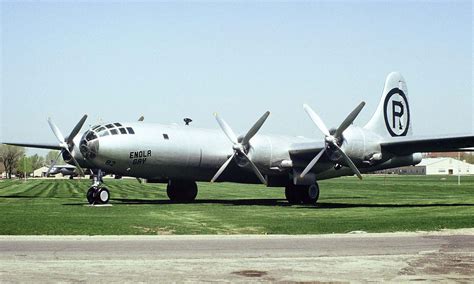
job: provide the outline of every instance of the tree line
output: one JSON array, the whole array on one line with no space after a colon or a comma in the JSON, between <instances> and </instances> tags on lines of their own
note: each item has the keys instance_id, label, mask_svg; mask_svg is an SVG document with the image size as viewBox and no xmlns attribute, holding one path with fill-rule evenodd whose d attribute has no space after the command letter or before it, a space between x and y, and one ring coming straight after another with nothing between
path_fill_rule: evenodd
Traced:
<instances>
[{"instance_id":1,"label":"tree line","mask_svg":"<svg viewBox=\"0 0 474 284\"><path fill-rule=\"evenodd\" d=\"M0 147L0 174L5 171L7 178L11 179L13 175L24 177L25 173L28 177L35 170L44 166L50 166L52 160L55 160L60 151L49 151L46 156L40 156L36 154L29 156L26 155L25 147L20 147L2 144ZM57 163L60 164L65 164L61 156Z\"/></svg>"}]
</instances>

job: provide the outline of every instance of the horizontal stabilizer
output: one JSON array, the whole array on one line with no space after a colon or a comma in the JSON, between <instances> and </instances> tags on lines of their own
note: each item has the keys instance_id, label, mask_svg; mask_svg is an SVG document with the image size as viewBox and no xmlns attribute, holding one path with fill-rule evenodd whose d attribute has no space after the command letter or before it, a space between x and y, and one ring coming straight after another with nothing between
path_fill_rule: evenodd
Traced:
<instances>
[{"instance_id":1,"label":"horizontal stabilizer","mask_svg":"<svg viewBox=\"0 0 474 284\"><path fill-rule=\"evenodd\" d=\"M387 151L396 155L405 155L420 152L441 152L464 151L470 151L470 148L474 147L474 135L470 134L470 135L447 137L438 137L414 138L416 137L399 138L393 141L389 141L381 143L382 150Z\"/></svg>"}]
</instances>

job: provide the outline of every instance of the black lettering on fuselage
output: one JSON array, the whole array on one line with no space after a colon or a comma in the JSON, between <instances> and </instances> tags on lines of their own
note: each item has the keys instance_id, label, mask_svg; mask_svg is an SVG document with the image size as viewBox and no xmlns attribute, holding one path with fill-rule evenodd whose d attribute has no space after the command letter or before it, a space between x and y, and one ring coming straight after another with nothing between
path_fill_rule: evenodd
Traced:
<instances>
[{"instance_id":1,"label":"black lettering on fuselage","mask_svg":"<svg viewBox=\"0 0 474 284\"><path fill-rule=\"evenodd\" d=\"M149 158L152 154L152 151L150 150L144 150L140 151L129 152L129 157L132 161L132 165L141 165L145 164L148 156Z\"/></svg>"},{"instance_id":2,"label":"black lettering on fuselage","mask_svg":"<svg viewBox=\"0 0 474 284\"><path fill-rule=\"evenodd\" d=\"M132 164L135 165L140 165L145 164L145 163L147 159L148 158L139 158L137 159L133 159Z\"/></svg>"}]
</instances>

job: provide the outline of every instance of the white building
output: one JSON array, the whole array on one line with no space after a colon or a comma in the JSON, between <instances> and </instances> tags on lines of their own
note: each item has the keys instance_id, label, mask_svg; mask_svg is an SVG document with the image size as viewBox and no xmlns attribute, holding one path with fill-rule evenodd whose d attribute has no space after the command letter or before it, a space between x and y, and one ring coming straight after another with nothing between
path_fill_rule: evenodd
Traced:
<instances>
[{"instance_id":1,"label":"white building","mask_svg":"<svg viewBox=\"0 0 474 284\"><path fill-rule=\"evenodd\" d=\"M425 167L426 175L474 175L474 165L452 158L425 158L415 167Z\"/></svg>"},{"instance_id":2,"label":"white building","mask_svg":"<svg viewBox=\"0 0 474 284\"><path fill-rule=\"evenodd\" d=\"M33 171L33 177L44 177L46 174L49 168L45 166L42 167L37 169Z\"/></svg>"}]
</instances>

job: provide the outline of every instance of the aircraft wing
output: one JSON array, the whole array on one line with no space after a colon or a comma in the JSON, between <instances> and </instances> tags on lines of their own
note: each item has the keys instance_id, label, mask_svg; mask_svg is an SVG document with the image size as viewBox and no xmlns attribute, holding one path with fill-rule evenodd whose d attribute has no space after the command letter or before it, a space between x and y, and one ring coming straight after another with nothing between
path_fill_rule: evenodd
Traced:
<instances>
[{"instance_id":1,"label":"aircraft wing","mask_svg":"<svg viewBox=\"0 0 474 284\"><path fill-rule=\"evenodd\" d=\"M17 146L35 148L47 149L56 150L61 150L61 147L57 144L59 143L22 143L6 142L2 142L3 144Z\"/></svg>"},{"instance_id":2,"label":"aircraft wing","mask_svg":"<svg viewBox=\"0 0 474 284\"><path fill-rule=\"evenodd\" d=\"M305 142L303 143L298 143L292 144L290 150L289 149L290 156L303 160L310 160L314 158L325 146L325 142ZM326 159L324 155L321 159L322 160Z\"/></svg>"},{"instance_id":3,"label":"aircraft wing","mask_svg":"<svg viewBox=\"0 0 474 284\"><path fill-rule=\"evenodd\" d=\"M472 151L474 146L474 135L470 135L447 137L435 137L417 138L413 137L399 138L395 140L383 142L381 144L382 150L387 151L396 155L405 155L420 152L444 152L467 151Z\"/></svg>"}]
</instances>

